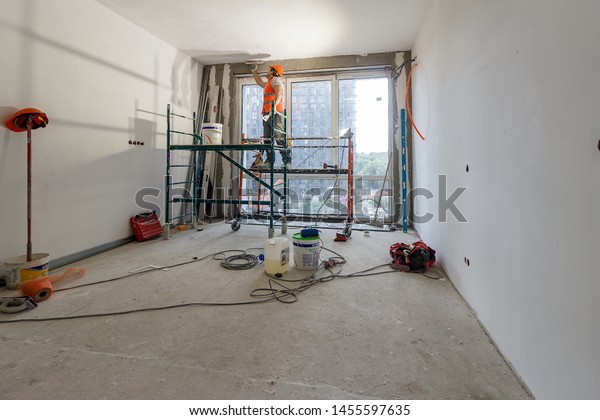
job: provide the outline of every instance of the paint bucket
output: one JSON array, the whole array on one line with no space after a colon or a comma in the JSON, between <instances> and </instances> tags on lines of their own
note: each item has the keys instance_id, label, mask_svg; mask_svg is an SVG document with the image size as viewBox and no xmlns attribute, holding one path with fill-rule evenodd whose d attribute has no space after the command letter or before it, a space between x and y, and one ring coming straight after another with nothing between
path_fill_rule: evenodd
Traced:
<instances>
[{"instance_id":1,"label":"paint bucket","mask_svg":"<svg viewBox=\"0 0 600 420\"><path fill-rule=\"evenodd\" d=\"M48 276L48 266L50 258L49 254L45 253L36 253L31 255L32 259L31 261L27 261L27 255L11 258L5 261L6 277L6 287L9 289L17 289L20 283L37 278Z\"/></svg>"},{"instance_id":2,"label":"paint bucket","mask_svg":"<svg viewBox=\"0 0 600 420\"><path fill-rule=\"evenodd\" d=\"M290 254L289 241L286 237L277 237L268 239L264 247L264 264L265 272L269 275L276 276L280 276L289 270L289 258Z\"/></svg>"},{"instance_id":3,"label":"paint bucket","mask_svg":"<svg viewBox=\"0 0 600 420\"><path fill-rule=\"evenodd\" d=\"M222 144L222 135L223 125L218 123L203 123L202 126L201 133L203 141L203 144L207 145L208 144Z\"/></svg>"},{"instance_id":4,"label":"paint bucket","mask_svg":"<svg viewBox=\"0 0 600 420\"><path fill-rule=\"evenodd\" d=\"M300 232L293 235L294 264L298 270L308 270L312 271L318 269L320 262L321 241L319 236L302 237Z\"/></svg>"}]
</instances>

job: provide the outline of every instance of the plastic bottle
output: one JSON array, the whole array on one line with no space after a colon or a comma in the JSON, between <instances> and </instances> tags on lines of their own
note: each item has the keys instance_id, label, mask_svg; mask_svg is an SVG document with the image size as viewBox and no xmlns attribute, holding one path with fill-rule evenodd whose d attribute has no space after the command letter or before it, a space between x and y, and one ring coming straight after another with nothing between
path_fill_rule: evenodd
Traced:
<instances>
[{"instance_id":1,"label":"plastic bottle","mask_svg":"<svg viewBox=\"0 0 600 420\"><path fill-rule=\"evenodd\" d=\"M280 276L287 272L289 268L290 251L289 240L285 237L275 237L267 240L264 247L264 266L266 274L273 276Z\"/></svg>"}]
</instances>

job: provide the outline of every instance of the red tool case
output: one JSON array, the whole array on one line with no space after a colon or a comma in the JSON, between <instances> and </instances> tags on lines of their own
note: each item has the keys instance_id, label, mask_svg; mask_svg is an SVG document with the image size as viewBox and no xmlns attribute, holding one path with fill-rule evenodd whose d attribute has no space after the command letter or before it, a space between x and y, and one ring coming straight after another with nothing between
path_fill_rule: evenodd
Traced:
<instances>
[{"instance_id":1,"label":"red tool case","mask_svg":"<svg viewBox=\"0 0 600 420\"><path fill-rule=\"evenodd\" d=\"M130 223L133 229L135 236L138 241L144 241L153 238L162 234L162 227L155 212L140 214L130 218Z\"/></svg>"}]
</instances>

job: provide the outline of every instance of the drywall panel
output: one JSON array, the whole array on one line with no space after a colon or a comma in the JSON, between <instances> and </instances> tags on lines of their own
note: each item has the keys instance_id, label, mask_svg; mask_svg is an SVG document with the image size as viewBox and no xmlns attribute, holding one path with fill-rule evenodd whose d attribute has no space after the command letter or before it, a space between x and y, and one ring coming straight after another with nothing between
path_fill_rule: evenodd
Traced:
<instances>
[{"instance_id":1,"label":"drywall panel","mask_svg":"<svg viewBox=\"0 0 600 420\"><path fill-rule=\"evenodd\" d=\"M600 85L597 46L600 30L595 18L600 14L600 3L594 0L581 0L574 3L557 0L506 1L478 0L444 1L435 1L422 27L414 51L418 63L413 75L414 118L426 141L415 139L414 186L432 191L433 199L421 194L415 201L415 213L424 218L416 225L423 238L438 251L439 260L462 295L468 301L501 350L538 399L596 399L600 397L600 328L599 285L596 260L600 252L598 210L600 206L600 152L597 145L600 138Z\"/></svg>"},{"instance_id":2,"label":"drywall panel","mask_svg":"<svg viewBox=\"0 0 600 420\"><path fill-rule=\"evenodd\" d=\"M131 236L128 218L142 210L135 202L136 193L145 187L157 192L145 199L163 207L166 135L166 107L170 102L179 113L189 113L197 107L198 77L201 67L193 60L93 0L53 0L51 8L42 0L0 0L0 55L2 59L0 116L3 122L14 110L26 107L38 107L50 117L50 126L33 132L32 227L34 252L49 252L54 259ZM0 275L7 258L24 254L26 250L26 139L25 133L13 133L1 126L0 131L0 185L1 189L0 224ZM145 143L137 146L128 144L130 140Z\"/></svg>"}]
</instances>

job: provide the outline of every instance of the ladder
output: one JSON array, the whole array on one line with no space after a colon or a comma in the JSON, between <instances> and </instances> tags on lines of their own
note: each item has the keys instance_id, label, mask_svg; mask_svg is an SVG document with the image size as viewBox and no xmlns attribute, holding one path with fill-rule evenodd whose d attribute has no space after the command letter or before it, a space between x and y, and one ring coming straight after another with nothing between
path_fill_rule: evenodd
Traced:
<instances>
[{"instance_id":1,"label":"ladder","mask_svg":"<svg viewBox=\"0 0 600 420\"><path fill-rule=\"evenodd\" d=\"M193 228L197 228L197 206L195 206L193 198L198 194L199 186L197 173L198 167L198 157L193 147L199 144L199 137L196 132L196 112L190 117L172 112L170 104L167 104L167 142L166 165L166 176L165 180L166 186L165 226L164 233L165 238L170 239L170 228L174 225L176 221L180 224L185 224L187 216L190 216L190 221ZM192 125L192 133L188 132L176 130L172 127L173 122L173 118L179 118L190 121ZM174 134L191 137L192 141L189 148L175 148L172 144ZM174 153L179 150L189 151L189 164L172 163L174 157ZM173 176L177 168L187 168L186 177L184 180L179 180L173 181ZM184 203L178 216L173 214L173 205L176 203ZM183 190L183 195L177 194L178 190ZM193 205L185 205L185 203L190 203Z\"/></svg>"}]
</instances>

